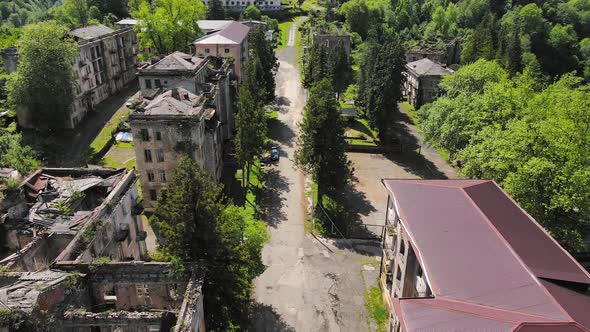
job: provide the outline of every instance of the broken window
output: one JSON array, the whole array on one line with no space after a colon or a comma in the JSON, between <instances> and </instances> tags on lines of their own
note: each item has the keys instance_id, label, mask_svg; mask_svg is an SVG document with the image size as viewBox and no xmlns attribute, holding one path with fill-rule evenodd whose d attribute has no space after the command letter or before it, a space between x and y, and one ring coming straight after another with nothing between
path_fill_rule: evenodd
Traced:
<instances>
[{"instance_id":1,"label":"broken window","mask_svg":"<svg viewBox=\"0 0 590 332\"><path fill-rule=\"evenodd\" d=\"M155 87L158 88L162 86L161 83L162 82L158 79L155 79L154 81L155 83Z\"/></svg>"},{"instance_id":2,"label":"broken window","mask_svg":"<svg viewBox=\"0 0 590 332\"><path fill-rule=\"evenodd\" d=\"M164 162L165 158L164 160L164 151L162 149L158 149L156 150L157 160L159 162Z\"/></svg>"},{"instance_id":3,"label":"broken window","mask_svg":"<svg viewBox=\"0 0 590 332\"><path fill-rule=\"evenodd\" d=\"M156 139L157 141L161 141L162 140L162 136L160 131L156 131Z\"/></svg>"},{"instance_id":4,"label":"broken window","mask_svg":"<svg viewBox=\"0 0 590 332\"><path fill-rule=\"evenodd\" d=\"M149 141L150 139L149 133L148 129L141 129L140 132L140 136L143 142L144 141Z\"/></svg>"},{"instance_id":5,"label":"broken window","mask_svg":"<svg viewBox=\"0 0 590 332\"><path fill-rule=\"evenodd\" d=\"M160 182L165 183L166 181L166 175L164 170L160 170L159 172Z\"/></svg>"},{"instance_id":6,"label":"broken window","mask_svg":"<svg viewBox=\"0 0 590 332\"><path fill-rule=\"evenodd\" d=\"M225 53L229 53L230 51L229 47L228 49L227 47L225 50Z\"/></svg>"},{"instance_id":7,"label":"broken window","mask_svg":"<svg viewBox=\"0 0 590 332\"><path fill-rule=\"evenodd\" d=\"M210 53L210 49L208 48L206 48L205 51L205 53Z\"/></svg>"},{"instance_id":8,"label":"broken window","mask_svg":"<svg viewBox=\"0 0 590 332\"><path fill-rule=\"evenodd\" d=\"M104 302L109 303L115 303L117 300L117 298L115 290L114 285L107 285L109 286L105 287L103 296Z\"/></svg>"},{"instance_id":9,"label":"broken window","mask_svg":"<svg viewBox=\"0 0 590 332\"><path fill-rule=\"evenodd\" d=\"M152 84L151 79L145 79L145 83L146 89L150 89L152 88Z\"/></svg>"},{"instance_id":10,"label":"broken window","mask_svg":"<svg viewBox=\"0 0 590 332\"><path fill-rule=\"evenodd\" d=\"M151 171L147 171L147 175L148 179L149 182L153 182L154 180L154 173Z\"/></svg>"},{"instance_id":11,"label":"broken window","mask_svg":"<svg viewBox=\"0 0 590 332\"><path fill-rule=\"evenodd\" d=\"M152 162L152 157L151 150L147 149L145 149L144 152L145 162L150 163Z\"/></svg>"},{"instance_id":12,"label":"broken window","mask_svg":"<svg viewBox=\"0 0 590 332\"><path fill-rule=\"evenodd\" d=\"M138 285L136 286L136 290L138 301L139 304L149 306L151 305L151 300L149 294L149 288L147 284L141 284L143 285Z\"/></svg>"},{"instance_id":13,"label":"broken window","mask_svg":"<svg viewBox=\"0 0 590 332\"><path fill-rule=\"evenodd\" d=\"M155 190L150 190L149 192L150 196L150 200L155 201L157 200L157 191Z\"/></svg>"}]
</instances>

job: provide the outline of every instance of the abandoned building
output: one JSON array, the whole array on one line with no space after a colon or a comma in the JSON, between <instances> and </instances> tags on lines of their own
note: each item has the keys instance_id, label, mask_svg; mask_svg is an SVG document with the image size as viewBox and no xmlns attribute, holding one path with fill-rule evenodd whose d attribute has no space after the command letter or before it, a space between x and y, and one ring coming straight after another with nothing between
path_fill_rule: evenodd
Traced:
<instances>
[{"instance_id":1,"label":"abandoned building","mask_svg":"<svg viewBox=\"0 0 590 332\"><path fill-rule=\"evenodd\" d=\"M244 64L247 60L249 51L248 44L248 36L250 28L246 25L236 21L218 21L221 23L209 23L212 21L205 21L209 25L205 30L207 34L195 40L192 44L195 50L196 56L208 56L228 58L232 58L235 66L235 72L238 82L241 81L241 76Z\"/></svg>"},{"instance_id":2,"label":"abandoned building","mask_svg":"<svg viewBox=\"0 0 590 332\"><path fill-rule=\"evenodd\" d=\"M351 36L346 34L323 33L317 32L312 33L312 41L314 44L317 43L324 44L328 50L332 50L339 44L341 44L345 51L348 58L350 58L351 52Z\"/></svg>"},{"instance_id":3,"label":"abandoned building","mask_svg":"<svg viewBox=\"0 0 590 332\"><path fill-rule=\"evenodd\" d=\"M590 275L533 219L494 182L490 180L395 180L384 179L383 183L389 193L384 234L381 273L381 285L390 314L388 331L420 331L433 328L443 331L589 331L590 317L587 310L590 306Z\"/></svg>"},{"instance_id":4,"label":"abandoned building","mask_svg":"<svg viewBox=\"0 0 590 332\"><path fill-rule=\"evenodd\" d=\"M145 242L146 233L143 229L139 215L140 209L135 173L123 170L99 169L46 168L35 172L22 182L19 190L0 211L2 223L2 259L0 263L7 268L25 271L37 271L47 268L57 261L89 262L98 257L106 257L119 260L140 260L148 257Z\"/></svg>"},{"instance_id":5,"label":"abandoned building","mask_svg":"<svg viewBox=\"0 0 590 332\"><path fill-rule=\"evenodd\" d=\"M229 59L218 57L199 57L179 52L175 52L152 64L140 68L138 73L141 90L143 94L149 94L154 88L171 89L181 87L194 94L198 94L202 91L212 91L213 101L221 122L222 139L226 141L232 137L235 130L235 113L234 108L235 88L232 82L234 78L233 71L233 62Z\"/></svg>"},{"instance_id":6,"label":"abandoned building","mask_svg":"<svg viewBox=\"0 0 590 332\"><path fill-rule=\"evenodd\" d=\"M225 10L229 12L241 12L245 10L248 6L253 5L260 9L262 11L276 11L281 10L281 0L250 1L228 0L221 0L222 3ZM207 6L209 0L204 0L203 3Z\"/></svg>"},{"instance_id":7,"label":"abandoned building","mask_svg":"<svg viewBox=\"0 0 590 332\"><path fill-rule=\"evenodd\" d=\"M436 48L428 47L414 47L406 52L406 62L413 62L425 58L427 58L435 62L443 64L447 64L446 57L446 53L442 50Z\"/></svg>"},{"instance_id":8,"label":"abandoned building","mask_svg":"<svg viewBox=\"0 0 590 332\"><path fill-rule=\"evenodd\" d=\"M404 90L404 94L411 105L417 109L424 104L435 101L439 95L439 88L438 86L444 75L452 74L453 71L427 58L422 58L422 59L415 61L406 64L403 74L405 77Z\"/></svg>"},{"instance_id":9,"label":"abandoned building","mask_svg":"<svg viewBox=\"0 0 590 332\"><path fill-rule=\"evenodd\" d=\"M215 107L215 86L206 84L199 94L195 94L183 88L174 88L163 92L151 99L145 96L141 103L129 117L132 132L135 138L134 145L137 166L146 209L154 209L158 195L166 187L166 183L173 175L174 170L182 154L187 154L200 164L216 181L221 178L223 143L219 115Z\"/></svg>"},{"instance_id":10,"label":"abandoned building","mask_svg":"<svg viewBox=\"0 0 590 332\"><path fill-rule=\"evenodd\" d=\"M150 332L154 331L205 332L201 274L196 267L189 266L185 271L174 271L169 263L133 261L131 262L110 262L99 264L57 262L51 269L38 272L9 272L0 273L0 304L13 312L22 312L31 317L30 322L24 325L34 330L34 324L51 324L56 331L73 332Z\"/></svg>"},{"instance_id":11,"label":"abandoned building","mask_svg":"<svg viewBox=\"0 0 590 332\"><path fill-rule=\"evenodd\" d=\"M63 128L75 128L89 112L94 111L99 103L121 91L123 87L135 79L135 66L137 62L137 56L138 40L133 28L126 28L115 30L103 25L92 25L72 30L70 34L78 44L79 53L73 65L75 80L75 98L70 109L69 121L63 124ZM24 107L17 107L19 125L24 128L33 128L32 111Z\"/></svg>"}]
</instances>

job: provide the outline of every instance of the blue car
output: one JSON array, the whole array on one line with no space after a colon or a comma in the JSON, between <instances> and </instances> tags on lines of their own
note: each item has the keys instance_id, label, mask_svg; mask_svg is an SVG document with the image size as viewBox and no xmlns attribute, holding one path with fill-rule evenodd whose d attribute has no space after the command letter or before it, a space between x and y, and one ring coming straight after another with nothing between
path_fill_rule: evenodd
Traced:
<instances>
[{"instance_id":1,"label":"blue car","mask_svg":"<svg viewBox=\"0 0 590 332\"><path fill-rule=\"evenodd\" d=\"M278 161L279 159L279 151L277 147L276 146L272 146L270 152L271 161Z\"/></svg>"}]
</instances>

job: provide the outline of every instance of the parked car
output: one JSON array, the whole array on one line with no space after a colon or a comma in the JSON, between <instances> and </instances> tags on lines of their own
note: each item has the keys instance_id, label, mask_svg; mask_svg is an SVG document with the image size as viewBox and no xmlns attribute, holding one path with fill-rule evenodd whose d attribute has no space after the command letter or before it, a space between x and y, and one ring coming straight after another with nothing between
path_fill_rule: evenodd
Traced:
<instances>
[{"instance_id":1,"label":"parked car","mask_svg":"<svg viewBox=\"0 0 590 332\"><path fill-rule=\"evenodd\" d=\"M277 147L276 146L272 146L270 152L271 161L278 161L279 159L279 151Z\"/></svg>"}]
</instances>

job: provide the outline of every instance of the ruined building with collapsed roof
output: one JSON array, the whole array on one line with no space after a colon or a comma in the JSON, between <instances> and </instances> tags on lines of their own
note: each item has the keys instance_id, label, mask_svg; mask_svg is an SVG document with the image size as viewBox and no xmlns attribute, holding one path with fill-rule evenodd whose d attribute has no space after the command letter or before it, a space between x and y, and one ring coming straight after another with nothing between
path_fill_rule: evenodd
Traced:
<instances>
[{"instance_id":1,"label":"ruined building with collapsed roof","mask_svg":"<svg viewBox=\"0 0 590 332\"><path fill-rule=\"evenodd\" d=\"M188 264L179 267L168 263L150 262L145 241L147 233L143 229L140 217L142 206L136 184L137 179L133 171L100 168L92 169L69 169L47 168L37 171L23 181L18 192L12 193L3 203L0 212L3 258L0 262L6 272L0 272L0 312L2 328L36 331L42 327L56 331L81 332L109 331L134 332L163 331L190 332L205 331L201 286L203 274L198 265Z\"/></svg>"},{"instance_id":2,"label":"ruined building with collapsed roof","mask_svg":"<svg viewBox=\"0 0 590 332\"><path fill-rule=\"evenodd\" d=\"M186 154L196 161L216 180L220 180L223 163L224 144L232 137L235 129L233 102L235 94L233 67L231 60L213 57L199 57L176 52L149 66L140 69L139 79L142 87L142 93L129 119L134 139L137 169L141 182L146 209L152 209L155 205L158 195L166 186L182 154Z\"/></svg>"}]
</instances>

